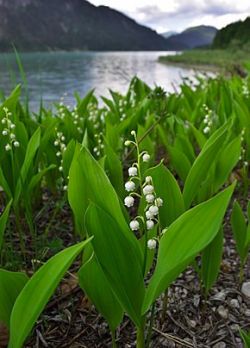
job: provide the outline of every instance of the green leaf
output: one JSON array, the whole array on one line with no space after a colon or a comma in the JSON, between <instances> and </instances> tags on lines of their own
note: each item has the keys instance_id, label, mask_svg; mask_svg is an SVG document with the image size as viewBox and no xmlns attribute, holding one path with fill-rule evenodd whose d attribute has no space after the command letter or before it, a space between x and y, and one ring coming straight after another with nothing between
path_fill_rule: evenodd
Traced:
<instances>
[{"instance_id":1,"label":"green leaf","mask_svg":"<svg viewBox=\"0 0 250 348\"><path fill-rule=\"evenodd\" d=\"M220 268L223 250L223 229L221 228L220 230L213 240L205 249L202 254L202 259L201 276L206 293L210 290L217 279Z\"/></svg>"},{"instance_id":2,"label":"green leaf","mask_svg":"<svg viewBox=\"0 0 250 348\"><path fill-rule=\"evenodd\" d=\"M81 229L81 231L84 231L84 214L90 202L97 204L99 206L112 216L120 227L120 229L132 243L139 253L140 251L139 243L134 234L128 229L127 224L120 205L119 199L114 188L113 187L104 171L98 163L89 152L86 148L82 148L80 152L77 150L73 159L69 175L68 195L70 204L76 218L77 222ZM142 261L142 254L141 256L141 263Z\"/></svg>"},{"instance_id":3,"label":"green leaf","mask_svg":"<svg viewBox=\"0 0 250 348\"><path fill-rule=\"evenodd\" d=\"M93 204L87 209L85 220L86 228L89 235L95 235L92 244L96 257L112 289L124 310L135 324L135 325L140 327L142 325L141 308L145 290L140 259L140 255L134 245L128 237L127 239L127 234L122 232L118 223L106 212L101 208Z\"/></svg>"},{"instance_id":4,"label":"green leaf","mask_svg":"<svg viewBox=\"0 0 250 348\"><path fill-rule=\"evenodd\" d=\"M68 248L55 255L50 259L32 276L23 289L17 299L13 308L10 321L10 339L8 348L21 348L23 345L33 326L61 280L67 270L77 256L83 249L90 240L89 238L88 240Z\"/></svg>"},{"instance_id":5,"label":"green leaf","mask_svg":"<svg viewBox=\"0 0 250 348\"><path fill-rule=\"evenodd\" d=\"M225 182L230 174L237 163L239 159L241 151L241 137L239 136L234 139L224 148L219 156L218 160L216 164L214 180L214 191L216 192Z\"/></svg>"},{"instance_id":6,"label":"green leaf","mask_svg":"<svg viewBox=\"0 0 250 348\"><path fill-rule=\"evenodd\" d=\"M0 270L0 322L3 322L8 328L10 323L10 318L12 309L17 297L25 285L29 278L23 273L17 272L11 272L1 269Z\"/></svg>"},{"instance_id":7,"label":"green leaf","mask_svg":"<svg viewBox=\"0 0 250 348\"><path fill-rule=\"evenodd\" d=\"M244 347L246 348L250 348L250 334L249 334L242 330L240 330L240 334L242 339L244 343Z\"/></svg>"},{"instance_id":8,"label":"green leaf","mask_svg":"<svg viewBox=\"0 0 250 348\"><path fill-rule=\"evenodd\" d=\"M245 256L245 245L246 241L247 227L244 214L238 202L236 201L235 200L233 207L231 217L231 224L234 237L234 238L236 242L236 248L241 260L241 262L244 262Z\"/></svg>"},{"instance_id":9,"label":"green leaf","mask_svg":"<svg viewBox=\"0 0 250 348\"><path fill-rule=\"evenodd\" d=\"M111 330L111 331L115 331L118 326L121 322L123 317L123 310L117 299L114 294L104 273L97 260L90 245L88 245L87 249L90 249L90 253L92 254L88 260L86 261L78 272L79 284L85 292L91 301L102 315L107 321ZM87 251L85 249L84 258Z\"/></svg>"},{"instance_id":10,"label":"green leaf","mask_svg":"<svg viewBox=\"0 0 250 348\"><path fill-rule=\"evenodd\" d=\"M163 198L163 205L160 209L160 221L162 227L167 227L178 217L185 211L183 198L178 184L176 180L170 171L161 163L157 166L148 170L148 171L145 173L153 178L153 182L157 196Z\"/></svg>"},{"instance_id":11,"label":"green leaf","mask_svg":"<svg viewBox=\"0 0 250 348\"><path fill-rule=\"evenodd\" d=\"M189 160L185 154L184 154L179 150L171 146L168 146L167 149L170 155L170 162L173 167L182 181L185 182L186 179L191 168L191 165Z\"/></svg>"},{"instance_id":12,"label":"green leaf","mask_svg":"<svg viewBox=\"0 0 250 348\"><path fill-rule=\"evenodd\" d=\"M142 313L146 312L155 300L171 283L191 262L199 252L209 245L216 235L220 227L227 207L235 186L235 183L228 188L211 199L189 210L182 215L169 227L167 232L162 237L159 244L159 250L157 264L153 275L150 281L149 286L146 292Z\"/></svg>"},{"instance_id":13,"label":"green leaf","mask_svg":"<svg viewBox=\"0 0 250 348\"><path fill-rule=\"evenodd\" d=\"M24 188L24 184L27 178L28 173L32 165L33 160L35 156L36 152L39 147L40 143L40 138L41 132L40 128L38 128L29 141L26 151L25 157L20 173L15 191L13 205L16 206L20 196L23 188Z\"/></svg>"},{"instance_id":14,"label":"green leaf","mask_svg":"<svg viewBox=\"0 0 250 348\"><path fill-rule=\"evenodd\" d=\"M12 204L12 200L11 200L6 207L4 211L0 217L0 253L1 255L1 251L3 242L4 233L6 228L7 221L8 223L9 213Z\"/></svg>"},{"instance_id":15,"label":"green leaf","mask_svg":"<svg viewBox=\"0 0 250 348\"><path fill-rule=\"evenodd\" d=\"M212 142L208 139L209 145L206 143L203 148L199 155L196 159L189 172L186 180L183 192L183 196L185 203L186 208L188 209L196 195L198 194L199 188L202 183L206 178L208 176L209 170L212 166L215 160L219 153L227 135L227 128L223 127L223 132L220 132L218 137Z\"/></svg>"}]
</instances>

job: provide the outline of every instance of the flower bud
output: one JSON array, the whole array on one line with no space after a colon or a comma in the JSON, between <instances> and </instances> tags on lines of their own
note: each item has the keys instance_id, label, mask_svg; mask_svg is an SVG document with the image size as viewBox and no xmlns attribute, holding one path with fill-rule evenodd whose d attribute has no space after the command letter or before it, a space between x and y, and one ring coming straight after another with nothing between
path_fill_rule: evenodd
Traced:
<instances>
[{"instance_id":1,"label":"flower bud","mask_svg":"<svg viewBox=\"0 0 250 348\"><path fill-rule=\"evenodd\" d=\"M135 189L135 183L133 181L129 181L125 183L125 190L129 192L136 190Z\"/></svg>"},{"instance_id":2,"label":"flower bud","mask_svg":"<svg viewBox=\"0 0 250 348\"><path fill-rule=\"evenodd\" d=\"M14 147L19 147L20 145L21 144L17 141L16 141L12 144L14 144Z\"/></svg>"},{"instance_id":3,"label":"flower bud","mask_svg":"<svg viewBox=\"0 0 250 348\"><path fill-rule=\"evenodd\" d=\"M136 176L138 172L137 167L130 167L128 170L128 172L129 176L134 177L132 176Z\"/></svg>"},{"instance_id":4,"label":"flower bud","mask_svg":"<svg viewBox=\"0 0 250 348\"><path fill-rule=\"evenodd\" d=\"M154 192L154 187L151 185L146 185L143 189L143 193L144 195L151 194Z\"/></svg>"},{"instance_id":5,"label":"flower bud","mask_svg":"<svg viewBox=\"0 0 250 348\"><path fill-rule=\"evenodd\" d=\"M140 226L138 221L137 220L133 220L130 222L130 226L131 230L135 231L139 229Z\"/></svg>"},{"instance_id":6,"label":"flower bud","mask_svg":"<svg viewBox=\"0 0 250 348\"><path fill-rule=\"evenodd\" d=\"M146 222L147 230L151 230L154 226L154 221L152 220L147 220Z\"/></svg>"},{"instance_id":7,"label":"flower bud","mask_svg":"<svg viewBox=\"0 0 250 348\"><path fill-rule=\"evenodd\" d=\"M145 198L148 204L149 203L153 203L155 198L153 194L147 194L145 197Z\"/></svg>"},{"instance_id":8,"label":"flower bud","mask_svg":"<svg viewBox=\"0 0 250 348\"><path fill-rule=\"evenodd\" d=\"M142 157L143 162L148 162L150 159L150 155L147 153L145 153Z\"/></svg>"},{"instance_id":9,"label":"flower bud","mask_svg":"<svg viewBox=\"0 0 250 348\"><path fill-rule=\"evenodd\" d=\"M152 239L149 239L147 243L148 248L151 250L155 249L157 244L156 240Z\"/></svg>"},{"instance_id":10,"label":"flower bud","mask_svg":"<svg viewBox=\"0 0 250 348\"><path fill-rule=\"evenodd\" d=\"M153 214L153 215L157 215L159 212L159 208L156 206L150 206L149 208L149 212Z\"/></svg>"},{"instance_id":11,"label":"flower bud","mask_svg":"<svg viewBox=\"0 0 250 348\"><path fill-rule=\"evenodd\" d=\"M128 196L126 197L125 197L124 201L124 205L128 207L132 207L134 205L134 201L135 201L133 197L132 196Z\"/></svg>"},{"instance_id":12,"label":"flower bud","mask_svg":"<svg viewBox=\"0 0 250 348\"><path fill-rule=\"evenodd\" d=\"M163 200L160 198L156 198L155 202L158 207L161 207L163 204Z\"/></svg>"}]
</instances>

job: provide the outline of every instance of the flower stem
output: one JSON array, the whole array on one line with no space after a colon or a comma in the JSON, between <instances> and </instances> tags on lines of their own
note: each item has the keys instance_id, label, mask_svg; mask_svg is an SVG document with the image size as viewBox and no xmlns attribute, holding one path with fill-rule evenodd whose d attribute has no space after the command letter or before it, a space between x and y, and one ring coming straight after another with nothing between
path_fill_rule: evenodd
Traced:
<instances>
[{"instance_id":1,"label":"flower stem","mask_svg":"<svg viewBox=\"0 0 250 348\"><path fill-rule=\"evenodd\" d=\"M144 329L144 325L140 327L137 327L137 333L136 344L136 348L145 348L145 344Z\"/></svg>"},{"instance_id":2,"label":"flower stem","mask_svg":"<svg viewBox=\"0 0 250 348\"><path fill-rule=\"evenodd\" d=\"M117 348L116 338L116 334L115 330L111 330L112 344L112 348Z\"/></svg>"},{"instance_id":3,"label":"flower stem","mask_svg":"<svg viewBox=\"0 0 250 348\"><path fill-rule=\"evenodd\" d=\"M152 335L153 323L154 323L155 307L155 302L154 302L151 308L151 312L149 326L147 335L146 339L146 343L145 347L148 348L149 348L150 343Z\"/></svg>"}]
</instances>

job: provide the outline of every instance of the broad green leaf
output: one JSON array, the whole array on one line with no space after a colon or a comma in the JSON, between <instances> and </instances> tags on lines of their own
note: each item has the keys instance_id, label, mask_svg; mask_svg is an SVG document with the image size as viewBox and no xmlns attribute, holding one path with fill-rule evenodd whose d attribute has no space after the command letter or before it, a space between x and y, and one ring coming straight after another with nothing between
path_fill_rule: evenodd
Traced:
<instances>
[{"instance_id":1,"label":"broad green leaf","mask_svg":"<svg viewBox=\"0 0 250 348\"><path fill-rule=\"evenodd\" d=\"M105 162L105 168L110 181L118 194L120 198L124 198L124 194L123 175L123 170L120 159L119 158L116 153L112 148L106 141L105 144L105 155L106 153Z\"/></svg>"},{"instance_id":2,"label":"broad green leaf","mask_svg":"<svg viewBox=\"0 0 250 348\"><path fill-rule=\"evenodd\" d=\"M27 190L27 194L31 196L32 194L32 192L37 186L42 179L45 174L49 171L56 168L56 165L52 164L48 167L47 167L40 171L32 177L28 185Z\"/></svg>"},{"instance_id":3,"label":"broad green leaf","mask_svg":"<svg viewBox=\"0 0 250 348\"><path fill-rule=\"evenodd\" d=\"M219 135L212 143L208 139L209 145L205 144L202 150L199 155L196 159L189 172L184 186L183 195L184 201L187 210L189 208L195 197L198 194L199 188L202 183L206 178L208 176L209 170L212 166L215 160L218 155L225 140L227 133L227 129L225 128Z\"/></svg>"},{"instance_id":4,"label":"broad green leaf","mask_svg":"<svg viewBox=\"0 0 250 348\"><path fill-rule=\"evenodd\" d=\"M89 239L81 243L72 246L60 252L47 261L29 280L19 295L14 305L11 316L10 323L10 339L8 348L19 348L23 347L24 342L31 331L33 326L58 285L67 270L74 260L90 240Z\"/></svg>"},{"instance_id":5,"label":"broad green leaf","mask_svg":"<svg viewBox=\"0 0 250 348\"><path fill-rule=\"evenodd\" d=\"M12 200L11 200L6 207L4 211L0 217L0 254L1 256L1 251L2 247L4 234L6 227L7 222L9 217L9 212L12 204Z\"/></svg>"},{"instance_id":6,"label":"broad green leaf","mask_svg":"<svg viewBox=\"0 0 250 348\"><path fill-rule=\"evenodd\" d=\"M161 163L157 166L148 170L148 171L145 173L153 178L153 182L157 196L163 198L163 205L160 209L160 222L162 227L164 228L168 226L178 217L185 211L183 198L178 184L176 180L169 170Z\"/></svg>"},{"instance_id":7,"label":"broad green leaf","mask_svg":"<svg viewBox=\"0 0 250 348\"><path fill-rule=\"evenodd\" d=\"M96 257L93 253L90 243L86 249L89 249L92 254L89 259L85 262L81 268L78 273L79 283L81 287L98 310L107 321L111 330L111 331L115 331L118 326L121 322L123 317L123 310L117 299L114 294L104 273L98 262ZM84 255L85 257L86 251L85 249Z\"/></svg>"},{"instance_id":8,"label":"broad green leaf","mask_svg":"<svg viewBox=\"0 0 250 348\"><path fill-rule=\"evenodd\" d=\"M157 264L153 275L149 283L144 302L142 314L146 312L155 300L171 283L191 262L199 252L209 245L216 235L220 227L227 207L234 189L235 183L228 188L211 199L189 210L182 215L169 227L167 232L162 237L159 244L159 250Z\"/></svg>"},{"instance_id":9,"label":"broad green leaf","mask_svg":"<svg viewBox=\"0 0 250 348\"><path fill-rule=\"evenodd\" d=\"M18 201L25 182L27 178L28 172L30 169L37 150L39 146L40 142L40 136L41 132L40 128L38 128L29 141L26 151L25 158L21 169L20 174L15 191L14 200L13 204L16 206Z\"/></svg>"},{"instance_id":10,"label":"broad green leaf","mask_svg":"<svg viewBox=\"0 0 250 348\"><path fill-rule=\"evenodd\" d=\"M4 175L2 168L0 166L0 187L1 185L3 189L9 198L12 198L12 193L8 183Z\"/></svg>"},{"instance_id":11,"label":"broad green leaf","mask_svg":"<svg viewBox=\"0 0 250 348\"><path fill-rule=\"evenodd\" d=\"M224 148L220 154L216 164L214 182L214 191L216 192L225 182L230 174L237 163L239 159L241 151L241 137L239 136L234 139Z\"/></svg>"},{"instance_id":12,"label":"broad green leaf","mask_svg":"<svg viewBox=\"0 0 250 348\"><path fill-rule=\"evenodd\" d=\"M89 152L86 148L82 148L79 153L77 150L71 165L69 177L68 194L70 204L82 231L84 231L84 214L90 202L97 204L99 206L112 216L120 227L121 232L125 234L128 239L133 243L139 254L140 249L138 241L133 233L129 230L120 205L119 199L105 172ZM141 259L142 261L142 254Z\"/></svg>"},{"instance_id":13,"label":"broad green leaf","mask_svg":"<svg viewBox=\"0 0 250 348\"><path fill-rule=\"evenodd\" d=\"M244 214L238 202L236 201L235 201L233 206L231 218L232 231L233 231L234 238L236 242L236 248L241 260L241 262L244 262L245 256L245 245L246 241L247 227Z\"/></svg>"},{"instance_id":14,"label":"broad green leaf","mask_svg":"<svg viewBox=\"0 0 250 348\"><path fill-rule=\"evenodd\" d=\"M0 269L0 322L3 322L8 328L10 323L10 318L12 309L17 297L25 285L29 278L23 273L17 272L12 272Z\"/></svg>"},{"instance_id":15,"label":"broad green leaf","mask_svg":"<svg viewBox=\"0 0 250 348\"><path fill-rule=\"evenodd\" d=\"M171 146L168 146L167 149L170 155L170 163L174 168L180 178L184 183L186 179L191 168L191 164L187 157L187 156L177 149Z\"/></svg>"},{"instance_id":16,"label":"broad green leaf","mask_svg":"<svg viewBox=\"0 0 250 348\"><path fill-rule=\"evenodd\" d=\"M145 290L141 264L139 260L140 256L134 245L125 233L121 232L119 224L115 221L113 217L106 212L101 208L93 204L87 209L85 220L86 228L89 235L93 235L92 245L97 259L114 293L125 311L136 325L140 327L142 325L141 308Z\"/></svg>"},{"instance_id":17,"label":"broad green leaf","mask_svg":"<svg viewBox=\"0 0 250 348\"><path fill-rule=\"evenodd\" d=\"M203 284L205 288L206 294L210 290L217 279L220 268L223 250L223 229L221 228L220 230L213 240L205 249L202 254L202 260L201 275Z\"/></svg>"}]
</instances>

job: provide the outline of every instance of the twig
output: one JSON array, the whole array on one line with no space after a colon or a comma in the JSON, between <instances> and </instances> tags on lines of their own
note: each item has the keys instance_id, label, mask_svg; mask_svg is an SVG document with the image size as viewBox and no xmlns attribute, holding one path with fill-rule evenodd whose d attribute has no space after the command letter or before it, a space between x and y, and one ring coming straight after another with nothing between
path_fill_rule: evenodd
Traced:
<instances>
[{"instance_id":1,"label":"twig","mask_svg":"<svg viewBox=\"0 0 250 348\"><path fill-rule=\"evenodd\" d=\"M172 335L168 334L162 332L156 328L153 327L153 330L161 335L166 338L182 345L183 346L190 347L194 348L193 344L190 343L184 340Z\"/></svg>"}]
</instances>

